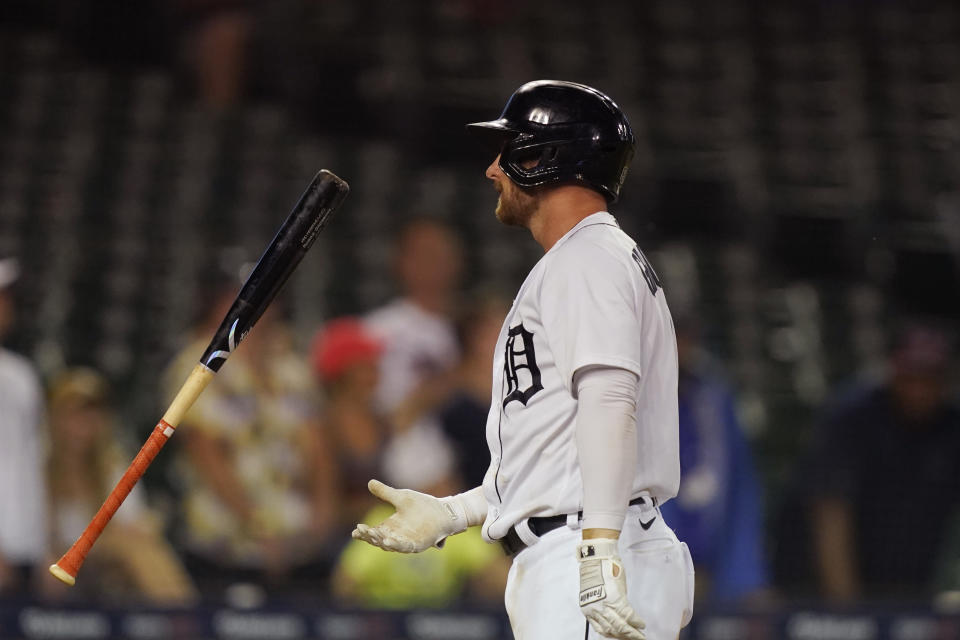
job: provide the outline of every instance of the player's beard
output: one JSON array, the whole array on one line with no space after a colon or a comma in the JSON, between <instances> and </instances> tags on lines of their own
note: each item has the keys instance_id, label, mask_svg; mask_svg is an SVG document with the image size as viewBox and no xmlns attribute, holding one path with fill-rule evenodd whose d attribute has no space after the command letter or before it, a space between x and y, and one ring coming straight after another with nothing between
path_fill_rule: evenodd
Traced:
<instances>
[{"instance_id":1,"label":"player's beard","mask_svg":"<svg viewBox=\"0 0 960 640\"><path fill-rule=\"evenodd\" d=\"M539 199L535 190L521 188L514 183L510 182L505 184L499 189L500 194L495 212L497 219L503 224L528 228L530 220L539 207Z\"/></svg>"}]
</instances>

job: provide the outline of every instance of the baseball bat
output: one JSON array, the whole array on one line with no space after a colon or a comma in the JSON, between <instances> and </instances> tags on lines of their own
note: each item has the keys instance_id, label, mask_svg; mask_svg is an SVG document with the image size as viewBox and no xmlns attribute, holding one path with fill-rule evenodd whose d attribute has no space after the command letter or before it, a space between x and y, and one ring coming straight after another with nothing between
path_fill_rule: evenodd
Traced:
<instances>
[{"instance_id":1,"label":"baseball bat","mask_svg":"<svg viewBox=\"0 0 960 640\"><path fill-rule=\"evenodd\" d=\"M347 183L327 170L321 170L312 180L248 277L201 358L179 390L141 449L81 535L66 553L48 570L67 585L73 585L86 556L105 527L160 450L172 435L186 413L209 382L257 321L310 247L335 210L339 207L349 192Z\"/></svg>"}]
</instances>

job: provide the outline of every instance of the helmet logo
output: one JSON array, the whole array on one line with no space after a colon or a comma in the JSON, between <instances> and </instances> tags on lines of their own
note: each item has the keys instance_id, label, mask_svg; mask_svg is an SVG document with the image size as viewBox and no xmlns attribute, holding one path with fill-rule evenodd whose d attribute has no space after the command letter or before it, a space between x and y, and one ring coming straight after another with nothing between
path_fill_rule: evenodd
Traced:
<instances>
[{"instance_id":1,"label":"helmet logo","mask_svg":"<svg viewBox=\"0 0 960 640\"><path fill-rule=\"evenodd\" d=\"M538 124L545 125L550 124L550 111L537 106L536 108L532 109L528 117L530 121Z\"/></svg>"}]
</instances>

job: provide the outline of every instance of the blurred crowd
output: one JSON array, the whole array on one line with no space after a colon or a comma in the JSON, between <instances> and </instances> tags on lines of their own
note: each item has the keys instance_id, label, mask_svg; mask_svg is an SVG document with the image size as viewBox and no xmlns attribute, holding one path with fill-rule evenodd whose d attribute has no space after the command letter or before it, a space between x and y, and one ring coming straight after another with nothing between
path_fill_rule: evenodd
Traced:
<instances>
[{"instance_id":1,"label":"blurred crowd","mask_svg":"<svg viewBox=\"0 0 960 640\"><path fill-rule=\"evenodd\" d=\"M77 365L42 379L28 358L4 348L4 338L13 328L19 267L15 258L0 256L0 597L186 605L205 599L249 606L277 599L387 608L500 605L508 560L474 530L450 540L444 549L411 556L383 552L350 540L354 523L381 520L387 508L366 491L369 478L442 496L480 484L489 462L484 426L490 404L493 348L512 293L483 287L464 290L463 239L448 225L423 217L409 221L395 239L392 261L397 296L379 307L331 319L304 337L288 323L281 294L191 409L150 475L161 476L133 491L94 548L72 590L51 579L46 568L76 539L132 457L148 425L118 425L119 402L103 372ZM707 339L711 331L694 307L674 309L679 350L682 489L661 511L680 538L688 543L697 567L698 602L768 607L791 597L818 597L840 605L866 601L960 602L960 405L956 383L956 325L907 314L895 321L883 372L848 371L849 385L836 389L809 427L813 436L805 449L794 452L785 493L774 502L759 470L755 443L742 422L740 393ZM154 48L170 48L191 93L211 111L225 110L256 93L255 76L284 84L284 77L253 73L249 56L271 7L287 5L239 0L156 0L136 4L110 0L96 3L58 3L63 36L87 57L117 60ZM243 280L243 264L230 264L204 287L204 315L170 358L156 404L165 406L195 364ZM273 46L293 84L305 65L294 41ZM460 3L495 20L504 2ZM163 15L165 29L143 23Z\"/></svg>"},{"instance_id":2,"label":"blurred crowd","mask_svg":"<svg viewBox=\"0 0 960 640\"><path fill-rule=\"evenodd\" d=\"M460 289L463 250L458 236L443 223L423 219L409 222L397 238L394 259L399 295L383 306L362 315L329 319L301 349L285 319L283 297L274 302L187 414L165 454L170 456L163 498L146 496L141 483L129 496L88 557L76 587L68 590L50 577L45 570L77 538L131 459L137 443L126 442L116 422L115 405L106 377L89 367L71 367L42 382L28 359L0 350L0 429L6 443L0 461L5 489L0 496L0 594L61 600L132 599L167 605L189 604L202 598L248 606L281 598L288 601L334 598L344 604L391 608L448 605L459 602L495 604L501 597L508 562L499 547L483 542L477 529L453 540L443 549L416 556L393 555L350 540L355 523L382 518L384 509L366 490L370 478L443 496L478 485L489 461L484 432L490 389L493 348L509 301L486 290L467 297ZM167 403L188 375L234 298L249 265L229 264L205 286L204 313L169 364L160 398ZM13 258L0 263L0 328L11 325L18 264Z\"/></svg>"},{"instance_id":3,"label":"blurred crowd","mask_svg":"<svg viewBox=\"0 0 960 640\"><path fill-rule=\"evenodd\" d=\"M497 546L484 543L475 529L452 540L444 549L416 555L390 554L349 539L354 523L380 521L391 509L371 497L365 486L370 478L438 495L449 495L481 483L489 460L484 428L490 400L493 347L510 301L497 290L462 290L463 241L443 222L425 218L408 221L395 240L393 259L397 296L382 306L354 316L330 318L302 348L285 319L282 297L270 308L188 413L170 446L163 496L135 488L95 547L72 591L51 579L44 568L78 536L130 459L135 443L126 442L117 424L107 378L89 367L68 368L49 380L40 380L28 359L0 349L0 593L8 597L35 597L57 601L108 598L177 606L206 599L250 606L278 599L388 608L446 606L463 602L499 607L508 561ZM814 570L812 594L839 603L890 598L924 601L960 590L960 410L952 384L953 328L925 319L906 319L894 333L884 377L854 380L823 408L809 451L797 452L793 488L778 513L770 513L749 440L738 416L737 392L703 340L704 328L694 309L677 309L675 320L679 350L682 483L679 496L663 506L664 516L689 545L697 565L699 601L766 607L797 593L805 571L782 569L785 557ZM168 401L186 378L239 288L245 267L231 264L205 291L205 313L170 361L161 400ZM12 326L18 263L11 258L0 261L0 337Z\"/></svg>"}]
</instances>

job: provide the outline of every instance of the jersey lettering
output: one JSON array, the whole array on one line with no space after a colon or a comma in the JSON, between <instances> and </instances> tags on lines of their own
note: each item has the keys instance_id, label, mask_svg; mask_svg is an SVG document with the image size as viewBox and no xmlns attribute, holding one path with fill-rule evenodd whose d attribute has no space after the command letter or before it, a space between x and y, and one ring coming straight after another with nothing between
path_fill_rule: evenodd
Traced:
<instances>
[{"instance_id":1,"label":"jersey lettering","mask_svg":"<svg viewBox=\"0 0 960 640\"><path fill-rule=\"evenodd\" d=\"M633 259L638 265L644 278L645 279L652 294L655 295L662 286L658 276L647 258L637 246L634 246L631 254Z\"/></svg>"},{"instance_id":2,"label":"jersey lettering","mask_svg":"<svg viewBox=\"0 0 960 640\"><path fill-rule=\"evenodd\" d=\"M541 383L541 373L536 361L535 351L533 338L534 334L527 330L522 323L509 329L506 340L504 367L504 374L508 387L503 402L504 409L511 401L518 400L525 406L532 396L544 388Z\"/></svg>"}]
</instances>

